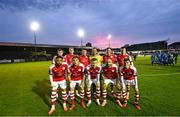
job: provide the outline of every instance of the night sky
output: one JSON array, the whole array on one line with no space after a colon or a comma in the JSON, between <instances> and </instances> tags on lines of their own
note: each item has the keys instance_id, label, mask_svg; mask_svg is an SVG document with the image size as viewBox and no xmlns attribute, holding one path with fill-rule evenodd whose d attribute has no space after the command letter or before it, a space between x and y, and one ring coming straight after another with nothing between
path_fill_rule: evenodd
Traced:
<instances>
[{"instance_id":1,"label":"night sky","mask_svg":"<svg viewBox=\"0 0 180 117\"><path fill-rule=\"evenodd\" d=\"M85 36L83 40L83 44L90 42L97 47L104 48L108 46L107 34L112 34L111 47L120 47L126 44L132 44L165 40L169 38L169 43L180 41L180 0L0 0L0 42L22 42L33 43L33 33L30 28L30 24L32 21L36 21L40 23L40 28L37 32L37 43L48 44L73 45L80 45L80 40L77 34L77 29L82 27L85 31Z\"/></svg>"}]
</instances>

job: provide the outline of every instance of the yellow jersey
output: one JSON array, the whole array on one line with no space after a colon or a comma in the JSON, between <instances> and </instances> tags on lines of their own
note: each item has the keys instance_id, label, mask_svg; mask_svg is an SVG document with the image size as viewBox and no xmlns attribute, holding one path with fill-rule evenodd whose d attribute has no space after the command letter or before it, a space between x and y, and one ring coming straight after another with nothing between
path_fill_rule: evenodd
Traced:
<instances>
[{"instance_id":1,"label":"yellow jersey","mask_svg":"<svg viewBox=\"0 0 180 117\"><path fill-rule=\"evenodd\" d=\"M96 58L98 62L98 65L101 65L103 60L102 56L98 54L95 56L91 56L89 57L90 61L94 58Z\"/></svg>"}]
</instances>

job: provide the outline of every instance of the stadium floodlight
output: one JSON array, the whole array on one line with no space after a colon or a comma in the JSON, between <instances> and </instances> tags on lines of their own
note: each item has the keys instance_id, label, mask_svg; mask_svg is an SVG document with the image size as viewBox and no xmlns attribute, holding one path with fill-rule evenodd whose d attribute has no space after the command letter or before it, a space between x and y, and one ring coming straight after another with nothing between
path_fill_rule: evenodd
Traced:
<instances>
[{"instance_id":1,"label":"stadium floodlight","mask_svg":"<svg viewBox=\"0 0 180 117\"><path fill-rule=\"evenodd\" d=\"M81 28L79 30L78 28L77 34L78 36L81 40L81 48L83 44L82 43L82 39L84 38L85 34L84 30Z\"/></svg>"},{"instance_id":2,"label":"stadium floodlight","mask_svg":"<svg viewBox=\"0 0 180 117\"><path fill-rule=\"evenodd\" d=\"M40 27L38 22L34 21L30 24L30 27L34 34L34 39L35 53L35 57L37 60L37 53L36 40L36 32L39 28Z\"/></svg>"},{"instance_id":3,"label":"stadium floodlight","mask_svg":"<svg viewBox=\"0 0 180 117\"><path fill-rule=\"evenodd\" d=\"M39 28L39 23L35 21L33 21L30 26L32 31L37 31Z\"/></svg>"},{"instance_id":4,"label":"stadium floodlight","mask_svg":"<svg viewBox=\"0 0 180 117\"><path fill-rule=\"evenodd\" d=\"M110 33L107 37L107 38L109 42L109 49L110 47L110 43L112 36Z\"/></svg>"}]
</instances>

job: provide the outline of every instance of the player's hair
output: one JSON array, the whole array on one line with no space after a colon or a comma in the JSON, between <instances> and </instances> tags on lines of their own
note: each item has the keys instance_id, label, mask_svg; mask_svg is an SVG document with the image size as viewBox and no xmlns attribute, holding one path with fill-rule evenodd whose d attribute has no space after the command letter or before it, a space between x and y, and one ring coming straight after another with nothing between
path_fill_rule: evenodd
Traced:
<instances>
[{"instance_id":1,"label":"player's hair","mask_svg":"<svg viewBox=\"0 0 180 117\"><path fill-rule=\"evenodd\" d=\"M129 61L131 60L128 58L124 58L124 62Z\"/></svg>"},{"instance_id":2,"label":"player's hair","mask_svg":"<svg viewBox=\"0 0 180 117\"><path fill-rule=\"evenodd\" d=\"M106 47L106 50L111 49L109 46L107 49Z\"/></svg>"},{"instance_id":3,"label":"player's hair","mask_svg":"<svg viewBox=\"0 0 180 117\"><path fill-rule=\"evenodd\" d=\"M93 58L92 57L91 62L96 61L97 61L97 58Z\"/></svg>"},{"instance_id":4,"label":"player's hair","mask_svg":"<svg viewBox=\"0 0 180 117\"><path fill-rule=\"evenodd\" d=\"M78 58L79 60L79 56L77 55L75 55L72 59Z\"/></svg>"},{"instance_id":5,"label":"player's hair","mask_svg":"<svg viewBox=\"0 0 180 117\"><path fill-rule=\"evenodd\" d=\"M69 50L72 49L74 50L74 48L70 47Z\"/></svg>"},{"instance_id":6,"label":"player's hair","mask_svg":"<svg viewBox=\"0 0 180 117\"><path fill-rule=\"evenodd\" d=\"M56 59L61 58L59 59L63 59L63 57L61 56L57 56Z\"/></svg>"},{"instance_id":7,"label":"player's hair","mask_svg":"<svg viewBox=\"0 0 180 117\"><path fill-rule=\"evenodd\" d=\"M88 51L86 49L82 49L82 51Z\"/></svg>"},{"instance_id":8,"label":"player's hair","mask_svg":"<svg viewBox=\"0 0 180 117\"><path fill-rule=\"evenodd\" d=\"M64 51L61 49L57 49L57 51Z\"/></svg>"}]
</instances>

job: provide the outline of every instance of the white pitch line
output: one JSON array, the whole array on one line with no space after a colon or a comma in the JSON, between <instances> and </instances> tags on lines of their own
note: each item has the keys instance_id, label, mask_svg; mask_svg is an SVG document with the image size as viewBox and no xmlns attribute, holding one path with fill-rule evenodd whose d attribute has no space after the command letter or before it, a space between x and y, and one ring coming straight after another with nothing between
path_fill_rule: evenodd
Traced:
<instances>
[{"instance_id":1,"label":"white pitch line","mask_svg":"<svg viewBox=\"0 0 180 117\"><path fill-rule=\"evenodd\" d=\"M180 73L180 72L178 73L174 73L162 74L148 74L150 75L142 74L141 75L139 74L138 76L162 76L175 75L179 75Z\"/></svg>"}]
</instances>

